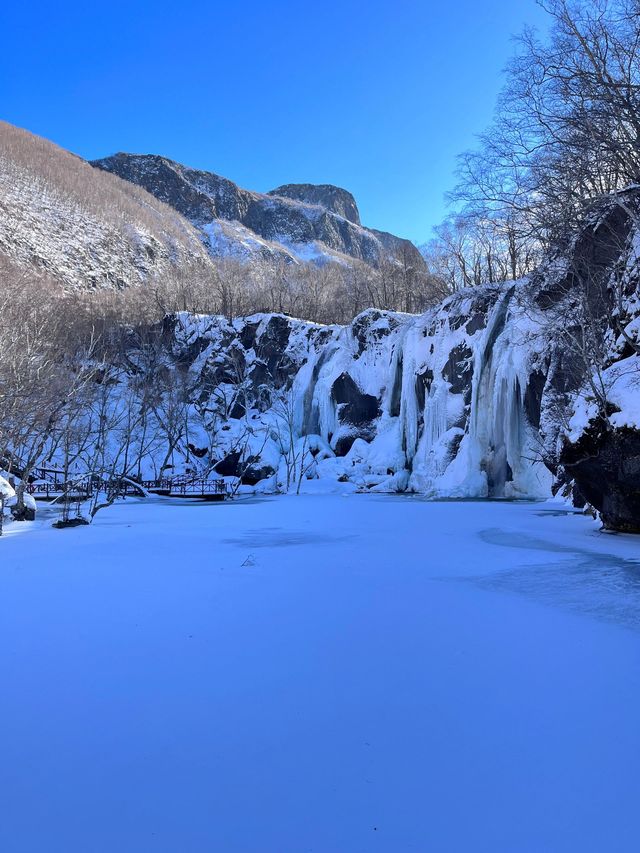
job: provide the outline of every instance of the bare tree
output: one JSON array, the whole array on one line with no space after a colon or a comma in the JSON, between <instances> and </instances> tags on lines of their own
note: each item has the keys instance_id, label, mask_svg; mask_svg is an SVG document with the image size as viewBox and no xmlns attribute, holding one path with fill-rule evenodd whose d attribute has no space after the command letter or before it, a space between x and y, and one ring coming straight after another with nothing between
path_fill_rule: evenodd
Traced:
<instances>
[{"instance_id":1,"label":"bare tree","mask_svg":"<svg viewBox=\"0 0 640 853\"><path fill-rule=\"evenodd\" d=\"M286 394L281 394L276 401L273 408L276 420L275 428L273 434L285 467L285 479L284 490L287 494L294 486L298 495L300 492L302 481L313 465L314 460L310 450L308 436L299 436L297 431L296 402L293 390L289 390Z\"/></svg>"},{"instance_id":2,"label":"bare tree","mask_svg":"<svg viewBox=\"0 0 640 853\"><path fill-rule=\"evenodd\" d=\"M91 381L93 374L92 358L96 348L96 339L92 329L83 329L75 323L71 305L64 293L52 287L48 279L36 279L27 283L10 275L3 280L2 294L3 304L0 309L0 456L11 461L14 473L20 478L16 488L17 500L12 512L18 520L30 517L31 511L25 501L25 492L32 470L46 452L54 449L61 436L59 426L67 412L75 411L83 388Z\"/></svg>"},{"instance_id":3,"label":"bare tree","mask_svg":"<svg viewBox=\"0 0 640 853\"><path fill-rule=\"evenodd\" d=\"M479 148L460 157L460 180L452 198L475 217L504 218L512 224L518 241L539 243L544 249L576 228L591 200L640 179L640 8L635 0L540 0L552 24L547 38L543 41L533 29L526 29L518 40L518 50L507 69L507 83L499 99L495 121L481 137Z\"/></svg>"}]
</instances>

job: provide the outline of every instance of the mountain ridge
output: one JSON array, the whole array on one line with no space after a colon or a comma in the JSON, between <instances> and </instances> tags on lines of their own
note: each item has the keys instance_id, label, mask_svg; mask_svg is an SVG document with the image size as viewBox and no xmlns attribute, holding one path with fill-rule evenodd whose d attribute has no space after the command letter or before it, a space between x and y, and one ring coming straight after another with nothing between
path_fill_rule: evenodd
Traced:
<instances>
[{"instance_id":1,"label":"mountain ridge","mask_svg":"<svg viewBox=\"0 0 640 853\"><path fill-rule=\"evenodd\" d=\"M287 184L265 193L245 189L226 178L215 173L191 168L161 155L120 153L90 161L93 166L136 184L175 209L202 232L204 240L213 256L228 253L230 248L211 240L211 230L220 229L231 241L228 224L237 225L249 232L234 237L253 237L258 246L247 248L246 256L272 254L276 259L324 263L331 261L344 262L350 258L376 268L387 262L410 262L418 271L426 273L424 258L411 241L361 225L356 200L348 190L328 184Z\"/></svg>"}]
</instances>

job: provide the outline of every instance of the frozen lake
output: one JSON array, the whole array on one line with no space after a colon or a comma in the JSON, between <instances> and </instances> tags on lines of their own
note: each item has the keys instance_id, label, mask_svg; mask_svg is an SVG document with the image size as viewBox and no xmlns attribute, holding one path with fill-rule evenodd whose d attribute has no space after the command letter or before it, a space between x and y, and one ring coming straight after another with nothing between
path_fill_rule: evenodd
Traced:
<instances>
[{"instance_id":1,"label":"frozen lake","mask_svg":"<svg viewBox=\"0 0 640 853\"><path fill-rule=\"evenodd\" d=\"M99 514L93 527L54 532L43 521L16 533L16 525L0 542L0 802L0 850L10 853L307 853L405 852L526 853L637 851L640 824L640 539L598 533L596 523L543 504L485 503L430 503L417 498L373 496L300 496L217 505L128 502Z\"/></svg>"}]
</instances>

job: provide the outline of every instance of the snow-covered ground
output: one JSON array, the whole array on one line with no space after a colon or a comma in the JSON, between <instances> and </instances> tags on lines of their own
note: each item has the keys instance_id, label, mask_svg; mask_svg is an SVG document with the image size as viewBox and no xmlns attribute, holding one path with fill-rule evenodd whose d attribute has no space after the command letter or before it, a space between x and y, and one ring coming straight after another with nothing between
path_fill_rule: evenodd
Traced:
<instances>
[{"instance_id":1,"label":"snow-covered ground","mask_svg":"<svg viewBox=\"0 0 640 853\"><path fill-rule=\"evenodd\" d=\"M458 853L538 853L637 850L640 823L640 541L598 533L596 523L548 504L437 503L401 496L326 495L256 499L223 505L128 502L101 513L92 527L54 532L45 518L29 526L11 525L0 543L0 849L6 853L218 853L357 853L363 851Z\"/></svg>"}]
</instances>

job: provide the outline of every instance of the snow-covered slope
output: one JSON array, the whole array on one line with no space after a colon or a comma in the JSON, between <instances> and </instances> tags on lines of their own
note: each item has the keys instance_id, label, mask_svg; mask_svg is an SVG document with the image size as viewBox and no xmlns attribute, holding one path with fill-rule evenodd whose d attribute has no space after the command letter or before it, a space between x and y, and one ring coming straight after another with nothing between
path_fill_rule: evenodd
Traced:
<instances>
[{"instance_id":1,"label":"snow-covered slope","mask_svg":"<svg viewBox=\"0 0 640 853\"><path fill-rule=\"evenodd\" d=\"M417 271L426 272L424 260L412 242L384 233L362 227L355 199L347 190L328 185L289 184L264 194L242 189L231 181L213 173L193 169L160 156L120 153L93 161L92 165L140 186L177 210L202 232L213 255L276 260L299 260L316 262L356 260L375 267L388 259L399 259L414 266Z\"/></svg>"},{"instance_id":2,"label":"snow-covered slope","mask_svg":"<svg viewBox=\"0 0 640 853\"><path fill-rule=\"evenodd\" d=\"M67 285L89 287L132 285L189 265L208 266L210 260L195 229L171 208L162 204L143 190L113 176L91 168L86 162L49 142L0 121L0 252L13 266L28 270L34 267Z\"/></svg>"}]
</instances>

